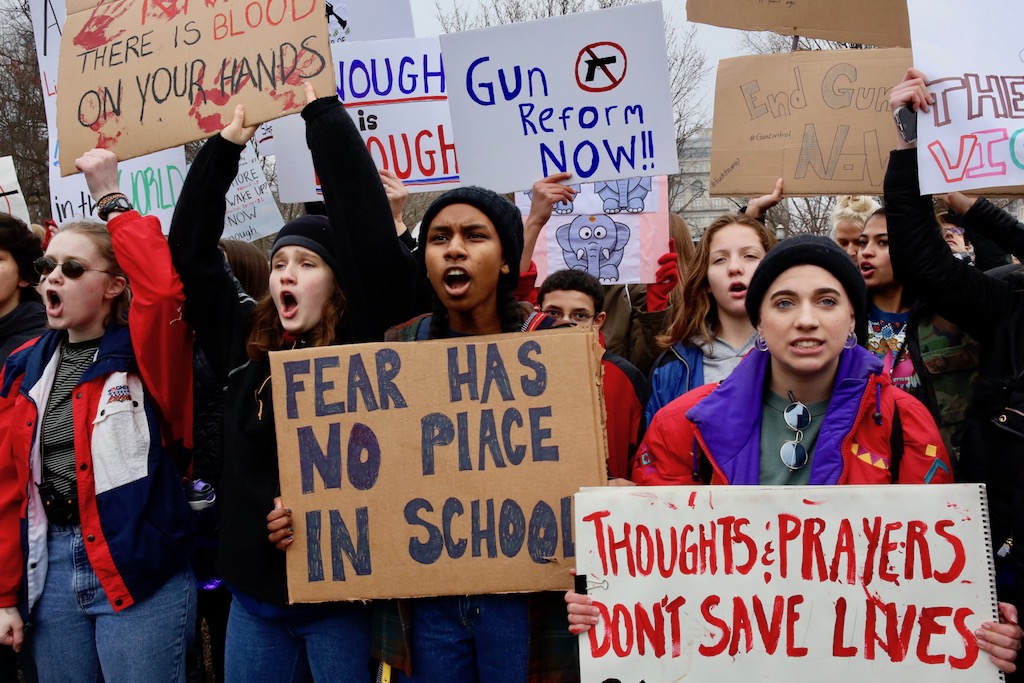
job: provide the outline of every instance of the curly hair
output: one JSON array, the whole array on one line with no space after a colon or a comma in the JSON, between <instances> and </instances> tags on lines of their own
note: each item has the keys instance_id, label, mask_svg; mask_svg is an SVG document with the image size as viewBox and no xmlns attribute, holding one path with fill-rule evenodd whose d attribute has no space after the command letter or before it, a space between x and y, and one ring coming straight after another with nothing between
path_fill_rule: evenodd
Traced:
<instances>
[{"instance_id":1,"label":"curly hair","mask_svg":"<svg viewBox=\"0 0 1024 683\"><path fill-rule=\"evenodd\" d=\"M710 344L718 330L719 323L717 306L712 295L708 278L711 241L719 231L731 225L739 225L747 227L754 231L766 253L778 242L773 233L759 221L744 214L726 214L713 221L705 231L695 251L694 256L681 284L681 299L665 332L657 337L658 344L665 349L677 342L699 337Z\"/></svg>"},{"instance_id":2,"label":"curly hair","mask_svg":"<svg viewBox=\"0 0 1024 683\"><path fill-rule=\"evenodd\" d=\"M850 221L862 229L870 216L879 209L879 204L869 197L857 195L843 195L837 197L837 203L832 215L832 225L830 237L834 240L836 236L836 230L839 224L844 221Z\"/></svg>"}]
</instances>

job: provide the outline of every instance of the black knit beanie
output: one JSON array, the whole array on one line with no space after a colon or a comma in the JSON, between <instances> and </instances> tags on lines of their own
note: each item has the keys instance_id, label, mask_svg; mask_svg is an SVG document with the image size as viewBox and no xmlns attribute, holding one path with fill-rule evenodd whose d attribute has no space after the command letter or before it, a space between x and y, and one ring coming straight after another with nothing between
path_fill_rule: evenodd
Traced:
<instances>
[{"instance_id":1,"label":"black knit beanie","mask_svg":"<svg viewBox=\"0 0 1024 683\"><path fill-rule=\"evenodd\" d=\"M860 320L866 308L867 291L863 276L843 249L826 237L811 235L801 235L783 240L770 250L755 271L749 284L745 299L745 305L749 318L755 327L759 324L761 304L771 284L786 270L799 265L816 265L829 272L840 282L851 302L856 320Z\"/></svg>"},{"instance_id":2,"label":"black knit beanie","mask_svg":"<svg viewBox=\"0 0 1024 683\"><path fill-rule=\"evenodd\" d=\"M278 250L286 246L298 246L309 250L317 254L331 269L338 283L341 283L339 268L334 252L334 246L332 234L329 222L326 216L318 215L303 215L285 225L278 233L271 251L271 260Z\"/></svg>"},{"instance_id":3,"label":"black knit beanie","mask_svg":"<svg viewBox=\"0 0 1024 683\"><path fill-rule=\"evenodd\" d=\"M509 273L501 276L499 281L507 281L514 287L518 284L520 259L523 251L524 229L520 210L505 198L490 190L475 186L467 186L451 190L438 197L427 209L420 223L418 258L423 262L429 228L434 219L443 208L455 204L465 204L473 206L485 214L493 223L501 242L503 258L509 269Z\"/></svg>"}]
</instances>

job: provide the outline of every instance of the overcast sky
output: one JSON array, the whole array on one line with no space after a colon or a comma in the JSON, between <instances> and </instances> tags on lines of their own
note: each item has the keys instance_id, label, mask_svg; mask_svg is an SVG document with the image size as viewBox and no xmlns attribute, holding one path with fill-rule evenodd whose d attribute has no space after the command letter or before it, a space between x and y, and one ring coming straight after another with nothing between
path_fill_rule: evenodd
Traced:
<instances>
[{"instance_id":1,"label":"overcast sky","mask_svg":"<svg viewBox=\"0 0 1024 683\"><path fill-rule=\"evenodd\" d=\"M720 28L707 25L697 24L699 46L704 50L709 68L708 72L704 80L703 101L710 115L713 108L713 90L717 64L720 59L744 54L737 47L741 32L737 30ZM410 0L417 36L437 35L441 32L440 24L436 18L435 4L433 0ZM682 26L685 22L685 0L662 0L663 7L677 25ZM477 0L459 0L462 6L478 4ZM444 5L450 7L452 0L445 0Z\"/></svg>"}]
</instances>

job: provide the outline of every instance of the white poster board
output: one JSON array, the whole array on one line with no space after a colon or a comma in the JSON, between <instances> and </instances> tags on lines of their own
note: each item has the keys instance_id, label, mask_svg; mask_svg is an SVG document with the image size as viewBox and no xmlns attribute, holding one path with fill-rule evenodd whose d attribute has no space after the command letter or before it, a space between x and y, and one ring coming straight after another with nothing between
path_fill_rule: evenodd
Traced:
<instances>
[{"instance_id":1,"label":"white poster board","mask_svg":"<svg viewBox=\"0 0 1024 683\"><path fill-rule=\"evenodd\" d=\"M658 258L668 250L668 221L667 176L657 176L570 185L578 191L572 202L556 204L551 217L538 237L533 258L538 272L536 281L538 285L552 272L573 268L586 271L606 284L654 283ZM530 211L533 192L516 192L515 199L525 221Z\"/></svg>"},{"instance_id":2,"label":"white poster board","mask_svg":"<svg viewBox=\"0 0 1024 683\"><path fill-rule=\"evenodd\" d=\"M977 645L973 634L982 622L997 620L985 489L976 484L931 486L741 487L659 487L584 489L574 497L578 584L584 582L601 611L600 623L579 639L583 683L608 681L662 683L681 681L871 681L875 683L998 681L1002 676Z\"/></svg>"},{"instance_id":3,"label":"white poster board","mask_svg":"<svg viewBox=\"0 0 1024 683\"><path fill-rule=\"evenodd\" d=\"M82 174L61 177L58 159L58 135L56 119L57 76L62 27L65 19L65 0L41 0L30 5L48 128L49 179L52 219L60 225L70 221L94 218L95 207ZM150 154L119 163L120 188L140 212L158 216L165 234L169 228L170 221L185 174L186 167L183 147L178 147Z\"/></svg>"},{"instance_id":4,"label":"white poster board","mask_svg":"<svg viewBox=\"0 0 1024 683\"><path fill-rule=\"evenodd\" d=\"M262 237L275 233L283 227L284 221L271 191L255 148L255 142L247 144L241 155L238 172L226 195L225 229L222 238L251 242Z\"/></svg>"},{"instance_id":5,"label":"white poster board","mask_svg":"<svg viewBox=\"0 0 1024 683\"><path fill-rule=\"evenodd\" d=\"M573 172L573 182L611 180L655 173L670 175L678 172L661 3L655 2L440 36L447 74L452 121L460 151L460 172L464 183L480 185L503 193L529 188L534 181L561 170Z\"/></svg>"},{"instance_id":6,"label":"white poster board","mask_svg":"<svg viewBox=\"0 0 1024 683\"><path fill-rule=\"evenodd\" d=\"M410 0L348 0L331 4L336 14L328 19L336 82L342 76L341 63L352 52L341 52L342 48L351 43L413 37L414 31ZM273 121L273 128L261 128L258 132L261 153L274 154L278 165L278 192L282 203L322 201L322 193L305 139L305 125L300 115L293 115Z\"/></svg>"},{"instance_id":7,"label":"white poster board","mask_svg":"<svg viewBox=\"0 0 1024 683\"><path fill-rule=\"evenodd\" d=\"M458 165L447 99L446 82L438 37L373 41L345 42L331 46L338 72L336 76L338 95L356 124L377 167L392 170L411 193L443 190L459 185ZM310 158L306 172L284 174L279 183L282 201L312 201L318 199L318 184L312 176L312 163ZM277 161L288 168L306 168L306 163L300 156L310 156L306 146L287 145L278 150ZM291 117L281 128L286 136L304 135L304 123Z\"/></svg>"},{"instance_id":8,"label":"white poster board","mask_svg":"<svg viewBox=\"0 0 1024 683\"><path fill-rule=\"evenodd\" d=\"M0 160L0 213L6 213L18 218L28 224L32 223L24 196L17 178L12 156L2 156Z\"/></svg>"},{"instance_id":9,"label":"white poster board","mask_svg":"<svg viewBox=\"0 0 1024 683\"><path fill-rule=\"evenodd\" d=\"M929 77L929 90L937 99L930 112L918 115L918 155L922 193L1024 185L1024 88L1024 63L1022 59L1019 23L1010 19L1005 0L976 0L966 12L963 3L946 0L908 0L911 22L914 65Z\"/></svg>"}]
</instances>

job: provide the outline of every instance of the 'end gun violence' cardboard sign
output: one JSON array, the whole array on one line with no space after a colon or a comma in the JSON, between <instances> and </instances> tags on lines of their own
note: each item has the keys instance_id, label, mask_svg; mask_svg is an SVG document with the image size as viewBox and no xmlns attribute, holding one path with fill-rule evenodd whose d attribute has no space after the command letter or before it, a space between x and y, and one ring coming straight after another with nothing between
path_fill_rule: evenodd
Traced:
<instances>
[{"instance_id":1,"label":"'end gun violence' cardboard sign","mask_svg":"<svg viewBox=\"0 0 1024 683\"><path fill-rule=\"evenodd\" d=\"M600 362L594 332L571 330L403 343L335 346L271 354L282 498L292 511L296 540L288 552L289 600L297 602L554 590L571 587L568 568L574 566L575 546L572 535L572 495L581 487L605 482L606 444Z\"/></svg>"},{"instance_id":2,"label":"'end gun violence' cardboard sign","mask_svg":"<svg viewBox=\"0 0 1024 683\"><path fill-rule=\"evenodd\" d=\"M320 97L334 91L324 0L69 0L61 45L57 121L60 139L60 165L63 176L74 173L74 159L95 146L111 149L121 160L206 137L222 130L230 121L236 104L245 104L247 124L266 121L297 111L305 104L301 82L311 81Z\"/></svg>"},{"instance_id":3,"label":"'end gun violence' cardboard sign","mask_svg":"<svg viewBox=\"0 0 1024 683\"><path fill-rule=\"evenodd\" d=\"M982 484L922 486L748 487L671 487L588 489L576 495L577 572L600 611L599 624L579 640L583 682L772 681L985 682L1003 678L973 637L982 622L997 620L986 494Z\"/></svg>"},{"instance_id":4,"label":"'end gun violence' cardboard sign","mask_svg":"<svg viewBox=\"0 0 1024 683\"><path fill-rule=\"evenodd\" d=\"M719 64L716 87L710 189L711 196L755 196L770 192L779 176L783 178L787 195L856 194L880 195L890 152L895 143L895 130L888 102L890 91L902 79L911 62L911 51L904 49L820 51L723 59Z\"/></svg>"}]
</instances>

